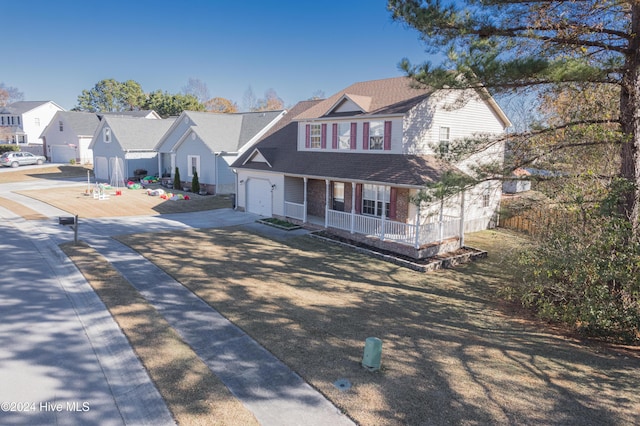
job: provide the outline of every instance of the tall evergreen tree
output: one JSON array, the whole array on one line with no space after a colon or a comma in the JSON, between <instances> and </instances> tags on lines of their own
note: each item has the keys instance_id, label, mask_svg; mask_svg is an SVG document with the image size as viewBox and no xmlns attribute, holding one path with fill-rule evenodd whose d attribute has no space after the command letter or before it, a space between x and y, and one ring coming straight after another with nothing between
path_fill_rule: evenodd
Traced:
<instances>
[{"instance_id":1,"label":"tall evergreen tree","mask_svg":"<svg viewBox=\"0 0 640 426\"><path fill-rule=\"evenodd\" d=\"M631 239L638 240L640 233L640 3L632 1L590 0L571 1L469 0L444 1L438 0L389 0L388 7L394 18L418 30L432 53L444 52L448 58L442 65L434 66L429 63L415 65L404 59L400 66L418 82L434 88L483 88L494 94L534 89L538 91L557 90L565 85L612 86L620 92L615 116L573 116L562 122L547 123L523 136L537 136L580 127L605 125L608 130L614 127L618 132L617 142L620 156L618 177L627 182L618 203L618 210L630 223ZM584 139L580 141L562 142L550 148L555 152L581 144L591 145L599 141ZM541 155L539 151L526 158L518 157L523 164Z\"/></svg>"}]
</instances>

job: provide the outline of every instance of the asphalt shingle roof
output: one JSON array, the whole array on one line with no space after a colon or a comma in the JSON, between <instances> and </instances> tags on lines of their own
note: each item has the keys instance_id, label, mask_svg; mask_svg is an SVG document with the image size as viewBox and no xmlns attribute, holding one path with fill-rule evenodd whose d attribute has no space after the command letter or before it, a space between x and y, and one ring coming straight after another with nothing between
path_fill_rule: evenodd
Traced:
<instances>
[{"instance_id":1,"label":"asphalt shingle roof","mask_svg":"<svg viewBox=\"0 0 640 426\"><path fill-rule=\"evenodd\" d=\"M405 113L427 97L431 92L425 89L414 88L415 83L407 77L390 78L356 83L338 92L296 116L296 119L301 120L331 116L331 111L343 97L347 97L358 105L364 110L363 114L394 114Z\"/></svg>"},{"instance_id":2,"label":"asphalt shingle roof","mask_svg":"<svg viewBox=\"0 0 640 426\"><path fill-rule=\"evenodd\" d=\"M119 142L123 150L154 150L157 143L169 128L175 119L160 119L162 120L111 116L105 116L102 121L111 128L114 136Z\"/></svg>"},{"instance_id":3,"label":"asphalt shingle roof","mask_svg":"<svg viewBox=\"0 0 640 426\"><path fill-rule=\"evenodd\" d=\"M193 123L192 128L213 152L236 152L260 132L264 127L275 119L283 111L272 111L249 113L227 114L216 113L196 112L190 111L186 113Z\"/></svg>"},{"instance_id":4,"label":"asphalt shingle roof","mask_svg":"<svg viewBox=\"0 0 640 426\"><path fill-rule=\"evenodd\" d=\"M314 152L297 150L298 123L295 119L308 114L309 110L318 110L318 104L328 104L324 101L303 101L296 105L256 145L241 156L232 164L234 168L270 171L293 175L341 180L368 182L407 186L422 186L426 183L438 181L445 171L455 169L452 165L439 160L432 156L368 153L357 153L334 151ZM270 163L251 162L250 159L256 150Z\"/></svg>"}]
</instances>

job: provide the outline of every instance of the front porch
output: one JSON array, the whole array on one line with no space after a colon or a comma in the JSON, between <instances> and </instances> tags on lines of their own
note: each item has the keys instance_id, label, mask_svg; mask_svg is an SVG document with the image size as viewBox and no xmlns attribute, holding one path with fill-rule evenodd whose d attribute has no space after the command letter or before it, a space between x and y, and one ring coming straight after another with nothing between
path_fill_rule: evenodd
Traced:
<instances>
[{"instance_id":1,"label":"front porch","mask_svg":"<svg viewBox=\"0 0 640 426\"><path fill-rule=\"evenodd\" d=\"M332 233L346 238L417 259L431 257L442 253L456 250L463 245L463 239L460 233L460 218L446 217L441 222L434 217L432 222L419 225L403 223L391 220L344 212L328 209L328 216L323 217L306 215L306 218L295 214L303 209L303 205L289 202L285 202L286 218L300 223L315 226L326 229Z\"/></svg>"}]
</instances>

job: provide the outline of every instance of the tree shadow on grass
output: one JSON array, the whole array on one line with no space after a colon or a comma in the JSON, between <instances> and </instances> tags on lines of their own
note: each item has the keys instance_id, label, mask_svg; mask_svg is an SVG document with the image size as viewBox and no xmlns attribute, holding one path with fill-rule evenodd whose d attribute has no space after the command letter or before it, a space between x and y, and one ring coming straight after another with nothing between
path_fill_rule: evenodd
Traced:
<instances>
[{"instance_id":1,"label":"tree shadow on grass","mask_svg":"<svg viewBox=\"0 0 640 426\"><path fill-rule=\"evenodd\" d=\"M425 274L409 271L343 248L305 237L277 240L255 235L239 227L219 230L197 230L174 234L137 235L123 240L153 261L267 348L362 424L501 424L524 423L612 424L633 423L640 408L640 398L634 390L640 385L639 359L603 352L504 315L490 293L500 276L494 264L482 262L455 270ZM375 336L383 340L383 369L373 374L359 366L365 338ZM338 391L331 383L340 378L347 378L354 384L348 392Z\"/></svg>"}]
</instances>

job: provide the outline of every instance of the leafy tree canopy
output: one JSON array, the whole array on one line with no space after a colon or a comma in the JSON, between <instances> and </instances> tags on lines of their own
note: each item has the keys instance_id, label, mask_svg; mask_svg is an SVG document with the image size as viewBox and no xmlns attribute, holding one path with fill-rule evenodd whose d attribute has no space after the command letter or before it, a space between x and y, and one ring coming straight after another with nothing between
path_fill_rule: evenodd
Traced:
<instances>
[{"instance_id":1,"label":"leafy tree canopy","mask_svg":"<svg viewBox=\"0 0 640 426\"><path fill-rule=\"evenodd\" d=\"M81 95L78 98L78 104L75 110L94 112L114 112L131 111L143 109L146 97L139 83L132 80L123 82L119 82L113 79L106 79L99 82L90 90L83 90Z\"/></svg>"},{"instance_id":2,"label":"leafy tree canopy","mask_svg":"<svg viewBox=\"0 0 640 426\"><path fill-rule=\"evenodd\" d=\"M21 101L24 99L24 94L14 87L7 86L3 83L0 83L0 108L14 102Z\"/></svg>"},{"instance_id":3,"label":"leafy tree canopy","mask_svg":"<svg viewBox=\"0 0 640 426\"><path fill-rule=\"evenodd\" d=\"M222 97L216 97L206 101L204 104L206 109L206 111L218 113L238 113L238 105L234 102Z\"/></svg>"},{"instance_id":4,"label":"leafy tree canopy","mask_svg":"<svg viewBox=\"0 0 640 426\"><path fill-rule=\"evenodd\" d=\"M161 117L165 118L171 116L176 116L185 111L205 111L205 106L199 102L197 98L193 95L173 94L156 90L148 95L144 109L151 109L156 111Z\"/></svg>"}]
</instances>

